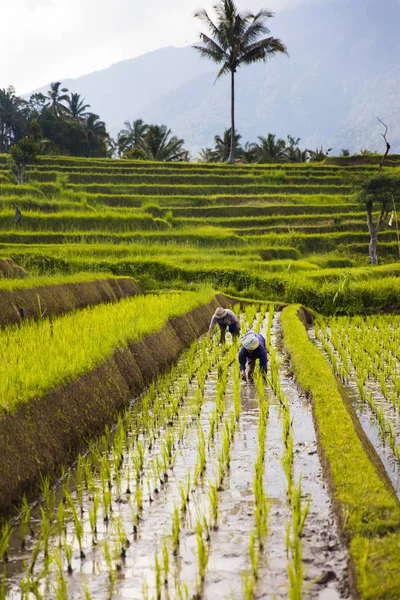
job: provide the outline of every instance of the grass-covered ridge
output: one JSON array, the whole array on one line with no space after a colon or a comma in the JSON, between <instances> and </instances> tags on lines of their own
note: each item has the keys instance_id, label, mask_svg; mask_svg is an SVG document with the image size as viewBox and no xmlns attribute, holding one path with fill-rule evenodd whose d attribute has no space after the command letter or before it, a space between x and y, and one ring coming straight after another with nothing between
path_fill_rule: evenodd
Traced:
<instances>
[{"instance_id":1,"label":"grass-covered ridge","mask_svg":"<svg viewBox=\"0 0 400 600\"><path fill-rule=\"evenodd\" d=\"M5 329L0 337L0 353L2 357L0 368L0 412L5 413L13 411L22 403L44 395L59 384L65 383L92 369L118 348L134 342L161 329L169 319L187 312L200 305L209 302L215 295L209 288L198 292L173 293L159 296L141 296L121 301L115 305L99 306L64 316L52 322L46 319L35 323L24 323L20 327L12 326Z\"/></svg>"},{"instance_id":2,"label":"grass-covered ridge","mask_svg":"<svg viewBox=\"0 0 400 600\"><path fill-rule=\"evenodd\" d=\"M349 541L351 554L356 574L356 585L361 598L378 599L400 597L400 574L398 568L400 557L400 506L395 494L377 467L372 462L354 427L354 421L344 401L330 367L320 352L310 341L305 327L298 317L299 306L291 306L283 310L282 319L285 346L290 355L293 370L302 389L311 395L319 436L320 447L325 458L325 467L331 482L331 487L339 513L342 529Z\"/></svg>"}]
</instances>

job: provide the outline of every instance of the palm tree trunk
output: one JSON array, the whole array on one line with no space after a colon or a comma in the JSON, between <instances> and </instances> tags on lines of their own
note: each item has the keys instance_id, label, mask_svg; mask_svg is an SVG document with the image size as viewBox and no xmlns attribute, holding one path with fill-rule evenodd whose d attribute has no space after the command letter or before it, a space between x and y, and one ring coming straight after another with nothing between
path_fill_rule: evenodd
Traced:
<instances>
[{"instance_id":1,"label":"palm tree trunk","mask_svg":"<svg viewBox=\"0 0 400 600\"><path fill-rule=\"evenodd\" d=\"M235 73L233 69L231 72L231 133L230 148L230 152L228 162L231 163L234 161L235 135L235 116L234 112L235 104L234 81L234 75Z\"/></svg>"}]
</instances>

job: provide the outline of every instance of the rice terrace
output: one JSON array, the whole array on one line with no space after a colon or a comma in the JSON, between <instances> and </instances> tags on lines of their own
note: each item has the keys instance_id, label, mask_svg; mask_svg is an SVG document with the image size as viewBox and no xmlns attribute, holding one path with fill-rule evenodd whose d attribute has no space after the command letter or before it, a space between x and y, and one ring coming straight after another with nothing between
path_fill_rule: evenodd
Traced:
<instances>
[{"instance_id":1,"label":"rice terrace","mask_svg":"<svg viewBox=\"0 0 400 600\"><path fill-rule=\"evenodd\" d=\"M26 101L11 87L0 90L0 600L128 600L400 600L400 156L392 124L379 119L381 153L300 149L300 138L258 135L258 143L242 143L235 122L235 78L238 67L288 53L284 41L270 36L265 23L274 15L268 11L237 14L232 0L222 0L216 7L218 28L203 9L193 15L204 27L194 51L218 64L215 76L230 75L231 126L195 159L167 126L128 120L115 141L84 98L53 81L47 96L37 91ZM235 38L227 43L226 22L235 24Z\"/></svg>"}]
</instances>

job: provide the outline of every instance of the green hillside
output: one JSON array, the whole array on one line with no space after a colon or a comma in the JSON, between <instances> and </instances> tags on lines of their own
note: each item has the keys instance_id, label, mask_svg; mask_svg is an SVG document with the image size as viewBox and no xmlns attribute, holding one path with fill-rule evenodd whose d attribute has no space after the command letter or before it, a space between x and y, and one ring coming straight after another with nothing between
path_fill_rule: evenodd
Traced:
<instances>
[{"instance_id":1,"label":"green hillside","mask_svg":"<svg viewBox=\"0 0 400 600\"><path fill-rule=\"evenodd\" d=\"M195 163L164 163L103 159L82 159L63 157L43 157L27 171L27 180L24 186L15 185L8 174L5 156L0 156L0 256L12 260L33 275L70 274L89 271L134 276L146 289L185 288L208 281L225 292L265 299L303 303L322 312L356 312L360 310L398 310L390 289L397 293L399 251L396 230L385 223L379 234L378 253L382 267L368 268L368 234L364 207L356 201L352 176L375 173L377 164L354 164L354 161L322 164L236 165ZM14 220L15 203L22 212L22 219L17 225Z\"/></svg>"}]
</instances>

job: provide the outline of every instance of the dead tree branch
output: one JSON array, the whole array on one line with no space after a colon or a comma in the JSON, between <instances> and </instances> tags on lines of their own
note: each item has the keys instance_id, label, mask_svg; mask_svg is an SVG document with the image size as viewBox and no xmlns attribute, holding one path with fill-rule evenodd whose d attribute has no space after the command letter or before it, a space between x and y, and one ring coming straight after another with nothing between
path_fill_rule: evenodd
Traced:
<instances>
[{"instance_id":1,"label":"dead tree branch","mask_svg":"<svg viewBox=\"0 0 400 600\"><path fill-rule=\"evenodd\" d=\"M377 120L385 127L385 133L381 133L386 145L386 149L385 153L382 157L379 165L378 172L380 172L382 168L384 162L390 150L390 145L388 141L387 140L386 135L388 130L388 126L379 118L377 116Z\"/></svg>"}]
</instances>

